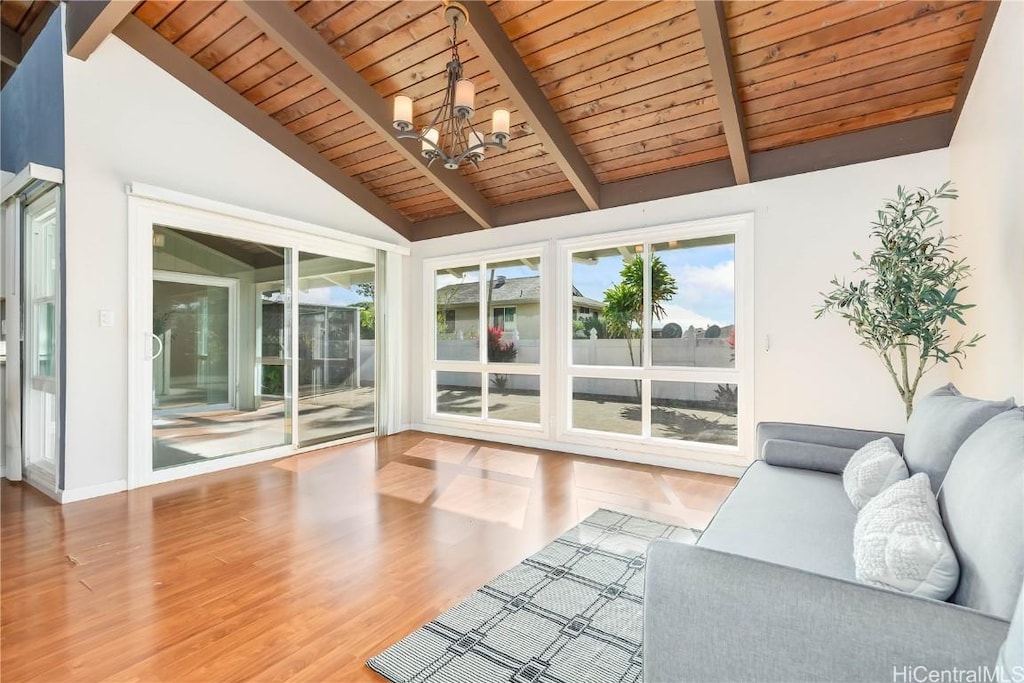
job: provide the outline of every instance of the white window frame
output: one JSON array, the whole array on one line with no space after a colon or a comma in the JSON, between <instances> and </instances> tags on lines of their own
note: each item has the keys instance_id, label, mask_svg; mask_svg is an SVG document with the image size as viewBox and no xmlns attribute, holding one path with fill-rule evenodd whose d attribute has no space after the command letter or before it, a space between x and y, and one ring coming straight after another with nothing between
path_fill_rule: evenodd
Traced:
<instances>
[{"instance_id":1,"label":"white window frame","mask_svg":"<svg viewBox=\"0 0 1024 683\"><path fill-rule=\"evenodd\" d=\"M423 261L423 293L424 329L429 336L428 356L423 373L423 408L424 422L431 425L504 434L546 438L550 432L549 408L552 399L549 367L551 363L549 349L553 340L542 334L539 347L540 363L492 363L487 361L486 329L491 323L491 313L486 300L487 279L484 275L488 264L535 259L540 261L539 274L541 278L539 312L542 330L551 330L552 307L544 303L551 300L552 281L546 243L535 243L510 249L483 251L448 257L431 258ZM459 361L437 360L436 273L446 269L476 267L479 273L478 328L483 334L480 341L478 358L474 361ZM532 424L488 417L489 374L522 375L537 376L540 388L540 423ZM438 372L462 372L481 375L481 417L437 412L436 378Z\"/></svg>"},{"instance_id":2,"label":"white window frame","mask_svg":"<svg viewBox=\"0 0 1024 683\"><path fill-rule=\"evenodd\" d=\"M555 437L557 441L605 449L610 445L660 455L731 465L743 465L754 459L754 418L753 261L753 213L652 227L557 241L558 319L559 340L556 359L558 380ZM578 251L635 244L643 244L643 256L649 269L652 244L670 241L683 241L728 234L735 235L735 294L736 356L734 368L688 368L651 365L652 333L650 324L644 324L642 344L643 365L639 367L572 365L572 281L572 254ZM653 381L662 381L736 384L739 394L737 417L737 446L677 440L651 436L651 389ZM572 427L572 381L574 377L642 379L642 430L640 436L613 433ZM644 293L645 309L650 310L650 277L645 277Z\"/></svg>"}]
</instances>

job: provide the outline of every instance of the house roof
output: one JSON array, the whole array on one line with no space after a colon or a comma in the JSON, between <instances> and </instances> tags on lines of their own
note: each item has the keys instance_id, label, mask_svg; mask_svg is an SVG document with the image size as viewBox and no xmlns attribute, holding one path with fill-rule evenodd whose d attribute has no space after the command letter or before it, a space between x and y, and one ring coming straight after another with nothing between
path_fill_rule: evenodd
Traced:
<instances>
[{"instance_id":1,"label":"house roof","mask_svg":"<svg viewBox=\"0 0 1024 683\"><path fill-rule=\"evenodd\" d=\"M652 200L947 146L999 3L979 1L951 3L861 2L669 2L626 0L619 2L471 2L469 25L459 32L465 76L477 84L475 123L487 133L494 109L511 111L511 138L506 152L488 151L485 161L453 171L424 163L417 144L396 139L390 120L390 102L398 93L413 97L416 127L426 124L444 96L450 34L439 2L172 2L146 0L114 30L121 39L396 230L414 240ZM90 4L67 3L74 12Z\"/></svg>"},{"instance_id":2,"label":"house roof","mask_svg":"<svg viewBox=\"0 0 1024 683\"><path fill-rule=\"evenodd\" d=\"M504 278L497 276L491 291L491 304L510 303L533 303L541 301L540 276L516 278ZM475 304L479 302L479 282L470 282L447 285L437 290L437 301L452 306L457 306ZM605 308L605 303L584 297L574 286L573 291L573 303L599 309Z\"/></svg>"}]
</instances>

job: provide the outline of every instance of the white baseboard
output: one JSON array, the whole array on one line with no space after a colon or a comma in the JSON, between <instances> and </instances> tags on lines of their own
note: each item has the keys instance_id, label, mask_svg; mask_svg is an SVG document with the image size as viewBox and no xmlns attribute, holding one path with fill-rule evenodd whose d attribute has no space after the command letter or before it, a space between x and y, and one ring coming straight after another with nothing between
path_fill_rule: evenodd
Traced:
<instances>
[{"instance_id":1,"label":"white baseboard","mask_svg":"<svg viewBox=\"0 0 1024 683\"><path fill-rule=\"evenodd\" d=\"M420 423L412 425L413 430L443 435L453 436L573 454L669 468L674 469L740 478L747 468L748 463L733 465L706 461L682 457L670 457L615 448L603 448L574 443L554 441L541 438L522 437L492 432L483 432L438 425Z\"/></svg>"},{"instance_id":2,"label":"white baseboard","mask_svg":"<svg viewBox=\"0 0 1024 683\"><path fill-rule=\"evenodd\" d=\"M64 504L117 493L122 492L127 490L127 480L118 480L96 485L76 488L69 490L64 490L60 492L60 502Z\"/></svg>"}]
</instances>

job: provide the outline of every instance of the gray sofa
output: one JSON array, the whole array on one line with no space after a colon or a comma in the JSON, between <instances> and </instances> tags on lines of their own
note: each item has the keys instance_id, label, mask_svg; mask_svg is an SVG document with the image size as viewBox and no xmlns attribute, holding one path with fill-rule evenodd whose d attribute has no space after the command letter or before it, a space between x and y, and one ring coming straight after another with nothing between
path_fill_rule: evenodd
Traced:
<instances>
[{"instance_id":1,"label":"gray sofa","mask_svg":"<svg viewBox=\"0 0 1024 683\"><path fill-rule=\"evenodd\" d=\"M758 459L749 468L695 546L656 540L649 549L645 596L644 682L651 683L694 681L914 681L926 671L995 667L998 655L1005 667L1023 664L1020 660L1024 565L1024 411L1002 407L963 434L949 435L948 456L943 462L914 462L901 435L783 423L764 423L758 426ZM890 436L904 454L911 474L924 469L937 489L942 519L961 566L960 584L948 603L863 585L855 577L852 542L857 513L844 491L840 474L856 448L882 436ZM960 446L980 424L989 425L966 448ZM1011 616L1016 630L1008 639Z\"/></svg>"}]
</instances>

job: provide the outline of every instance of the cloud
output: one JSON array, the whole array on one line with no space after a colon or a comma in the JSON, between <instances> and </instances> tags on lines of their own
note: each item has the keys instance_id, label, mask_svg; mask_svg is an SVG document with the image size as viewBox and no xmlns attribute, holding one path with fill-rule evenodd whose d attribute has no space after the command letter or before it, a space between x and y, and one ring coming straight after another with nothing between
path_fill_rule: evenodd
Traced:
<instances>
[{"instance_id":1,"label":"cloud","mask_svg":"<svg viewBox=\"0 0 1024 683\"><path fill-rule=\"evenodd\" d=\"M676 274L677 284L680 291L691 288L701 292L733 292L735 288L735 262L731 260L711 266L697 266L687 265L682 267Z\"/></svg>"},{"instance_id":2,"label":"cloud","mask_svg":"<svg viewBox=\"0 0 1024 683\"><path fill-rule=\"evenodd\" d=\"M654 328L660 328L669 323L675 323L681 326L685 330L691 325L697 328L705 328L712 324L722 325L723 323L709 318L701 314L687 308L671 304L664 305L665 313L660 319L655 319Z\"/></svg>"}]
</instances>

